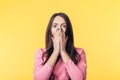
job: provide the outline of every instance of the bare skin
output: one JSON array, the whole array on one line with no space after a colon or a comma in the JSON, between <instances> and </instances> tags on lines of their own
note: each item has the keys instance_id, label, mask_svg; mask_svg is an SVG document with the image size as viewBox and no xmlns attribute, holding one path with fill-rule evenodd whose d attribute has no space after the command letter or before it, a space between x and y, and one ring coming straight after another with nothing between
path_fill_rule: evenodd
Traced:
<instances>
[{"instance_id":1,"label":"bare skin","mask_svg":"<svg viewBox=\"0 0 120 80\"><path fill-rule=\"evenodd\" d=\"M70 57L69 57L65 48L66 46L66 44L68 37L65 36L66 28L67 28L65 20L61 17L60 16L56 16L52 24L51 30L53 38L52 36L51 38L53 42L53 47L54 49L50 57L47 62L51 67L54 67L55 64L59 54L61 54L62 60L63 58L64 63L68 62L70 59Z\"/></svg>"}]
</instances>

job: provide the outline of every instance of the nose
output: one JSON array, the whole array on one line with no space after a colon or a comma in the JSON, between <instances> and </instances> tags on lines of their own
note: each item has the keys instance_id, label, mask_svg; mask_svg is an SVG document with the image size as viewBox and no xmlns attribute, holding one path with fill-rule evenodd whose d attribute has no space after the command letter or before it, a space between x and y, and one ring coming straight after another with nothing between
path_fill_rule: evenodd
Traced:
<instances>
[{"instance_id":1,"label":"nose","mask_svg":"<svg viewBox=\"0 0 120 80\"><path fill-rule=\"evenodd\" d=\"M61 26L60 28L58 28L56 29L62 31L62 30Z\"/></svg>"},{"instance_id":2,"label":"nose","mask_svg":"<svg viewBox=\"0 0 120 80\"><path fill-rule=\"evenodd\" d=\"M62 28L58 28L56 29L60 32L58 33L62 32Z\"/></svg>"},{"instance_id":3,"label":"nose","mask_svg":"<svg viewBox=\"0 0 120 80\"><path fill-rule=\"evenodd\" d=\"M62 32L62 28L60 27L61 28L57 28L57 30L59 33L60 35Z\"/></svg>"}]
</instances>

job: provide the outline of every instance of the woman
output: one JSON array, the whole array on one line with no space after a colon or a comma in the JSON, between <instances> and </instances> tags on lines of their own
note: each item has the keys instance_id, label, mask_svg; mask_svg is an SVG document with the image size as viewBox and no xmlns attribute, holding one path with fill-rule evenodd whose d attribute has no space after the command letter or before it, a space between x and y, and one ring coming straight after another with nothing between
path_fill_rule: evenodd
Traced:
<instances>
[{"instance_id":1,"label":"woman","mask_svg":"<svg viewBox=\"0 0 120 80\"><path fill-rule=\"evenodd\" d=\"M75 48L74 46L74 42L72 26L68 16L64 13L54 13L51 18L47 27L46 34L46 48L42 48L37 50L35 54L34 71L34 80L86 80L86 69L87 67L86 62L86 58L84 50L81 48Z\"/></svg>"}]
</instances>

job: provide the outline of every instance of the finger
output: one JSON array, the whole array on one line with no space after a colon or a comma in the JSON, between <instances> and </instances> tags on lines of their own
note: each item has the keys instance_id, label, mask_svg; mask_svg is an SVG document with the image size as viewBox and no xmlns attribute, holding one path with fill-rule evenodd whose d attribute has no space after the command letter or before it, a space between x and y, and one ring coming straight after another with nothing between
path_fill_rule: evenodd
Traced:
<instances>
[{"instance_id":1,"label":"finger","mask_svg":"<svg viewBox=\"0 0 120 80\"><path fill-rule=\"evenodd\" d=\"M54 37L58 37L59 35L58 31L57 29L55 33L54 31Z\"/></svg>"},{"instance_id":2,"label":"finger","mask_svg":"<svg viewBox=\"0 0 120 80\"><path fill-rule=\"evenodd\" d=\"M63 38L65 38L65 33L63 31L62 34Z\"/></svg>"},{"instance_id":3,"label":"finger","mask_svg":"<svg viewBox=\"0 0 120 80\"><path fill-rule=\"evenodd\" d=\"M59 41L59 51L61 51L61 45Z\"/></svg>"},{"instance_id":4,"label":"finger","mask_svg":"<svg viewBox=\"0 0 120 80\"><path fill-rule=\"evenodd\" d=\"M60 36L61 34L61 29L58 30L59 34Z\"/></svg>"},{"instance_id":5,"label":"finger","mask_svg":"<svg viewBox=\"0 0 120 80\"><path fill-rule=\"evenodd\" d=\"M60 33L60 29L59 28L55 31L58 33Z\"/></svg>"}]
</instances>

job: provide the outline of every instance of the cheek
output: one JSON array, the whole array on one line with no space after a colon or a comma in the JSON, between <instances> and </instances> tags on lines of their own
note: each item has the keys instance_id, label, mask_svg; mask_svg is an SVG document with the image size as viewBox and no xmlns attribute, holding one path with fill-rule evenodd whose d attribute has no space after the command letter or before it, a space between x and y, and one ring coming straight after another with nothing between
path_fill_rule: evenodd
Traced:
<instances>
[{"instance_id":1,"label":"cheek","mask_svg":"<svg viewBox=\"0 0 120 80\"><path fill-rule=\"evenodd\" d=\"M52 28L51 31L53 37L56 30Z\"/></svg>"},{"instance_id":2,"label":"cheek","mask_svg":"<svg viewBox=\"0 0 120 80\"><path fill-rule=\"evenodd\" d=\"M66 28L63 28L63 32L65 33L66 32Z\"/></svg>"}]
</instances>

